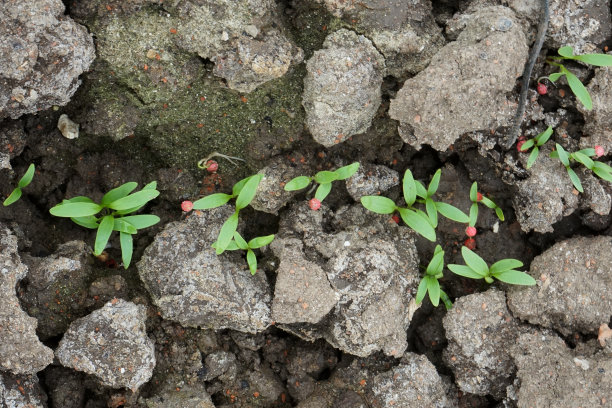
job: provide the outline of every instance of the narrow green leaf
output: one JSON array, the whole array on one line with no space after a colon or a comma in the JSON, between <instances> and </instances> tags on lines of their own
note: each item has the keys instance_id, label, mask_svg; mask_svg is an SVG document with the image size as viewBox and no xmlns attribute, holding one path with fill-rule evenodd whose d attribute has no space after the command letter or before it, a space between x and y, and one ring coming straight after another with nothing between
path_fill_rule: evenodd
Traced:
<instances>
[{"instance_id":1,"label":"narrow green leaf","mask_svg":"<svg viewBox=\"0 0 612 408\"><path fill-rule=\"evenodd\" d=\"M608 165L605 163L597 161L594 161L593 167L594 169L597 168L601 170L603 170L609 173L612 173L612 167Z\"/></svg>"},{"instance_id":2,"label":"narrow green leaf","mask_svg":"<svg viewBox=\"0 0 612 408\"><path fill-rule=\"evenodd\" d=\"M503 222L505 221L505 218L502 209L498 207L496 207L495 210L495 212L499 220Z\"/></svg>"},{"instance_id":3,"label":"narrow green leaf","mask_svg":"<svg viewBox=\"0 0 612 408\"><path fill-rule=\"evenodd\" d=\"M570 178L573 184L576 189L577 190L582 193L584 191L579 178L573 169L566 167L567 171Z\"/></svg>"},{"instance_id":4,"label":"narrow green leaf","mask_svg":"<svg viewBox=\"0 0 612 408\"><path fill-rule=\"evenodd\" d=\"M478 193L477 182L473 182L472 187L471 185L469 196L471 201L475 203L476 203L478 198L477 193Z\"/></svg>"},{"instance_id":5,"label":"narrow green leaf","mask_svg":"<svg viewBox=\"0 0 612 408\"><path fill-rule=\"evenodd\" d=\"M423 279L427 279L427 287L429 295L430 300L433 305L433 306L437 307L439 303L440 295L440 288L439 281L433 277L431 276L427 276Z\"/></svg>"},{"instance_id":6,"label":"narrow green leaf","mask_svg":"<svg viewBox=\"0 0 612 408\"><path fill-rule=\"evenodd\" d=\"M471 206L470 208L469 215L469 220L468 224L473 227L476 224L478 216L478 205L475 201Z\"/></svg>"},{"instance_id":7,"label":"narrow green leaf","mask_svg":"<svg viewBox=\"0 0 612 408\"><path fill-rule=\"evenodd\" d=\"M558 156L558 157L563 164L563 165L567 167L570 165L569 156L569 155L562 146L557 143L556 144L556 149Z\"/></svg>"},{"instance_id":8,"label":"narrow green leaf","mask_svg":"<svg viewBox=\"0 0 612 408\"><path fill-rule=\"evenodd\" d=\"M492 200L485 196L484 195L482 199L480 202L487 207L491 209L493 209L497 208L497 206Z\"/></svg>"},{"instance_id":9,"label":"narrow green leaf","mask_svg":"<svg viewBox=\"0 0 612 408\"><path fill-rule=\"evenodd\" d=\"M240 234L238 231L235 231L233 237L234 241L231 241L236 243L236 246L240 249L245 250L249 249L249 245Z\"/></svg>"},{"instance_id":10,"label":"narrow green leaf","mask_svg":"<svg viewBox=\"0 0 612 408\"><path fill-rule=\"evenodd\" d=\"M338 181L339 180L344 180L352 176L356 173L359 168L360 164L359 162L355 162L349 165L345 166L344 166L334 171L334 173L336 173Z\"/></svg>"},{"instance_id":11,"label":"narrow green leaf","mask_svg":"<svg viewBox=\"0 0 612 408\"><path fill-rule=\"evenodd\" d=\"M95 203L93 200L88 197L84 196L77 196L70 199L65 199L61 202L64 203Z\"/></svg>"},{"instance_id":12,"label":"narrow green leaf","mask_svg":"<svg viewBox=\"0 0 612 408\"><path fill-rule=\"evenodd\" d=\"M569 58L573 56L573 48L570 46L566 46L559 48L558 53L563 57Z\"/></svg>"},{"instance_id":13,"label":"narrow green leaf","mask_svg":"<svg viewBox=\"0 0 612 408\"><path fill-rule=\"evenodd\" d=\"M35 166L32 162L32 164L30 164L26 172L23 176L19 181L18 184L18 188L23 188L29 185L31 182L34 176L35 172Z\"/></svg>"},{"instance_id":14,"label":"narrow green leaf","mask_svg":"<svg viewBox=\"0 0 612 408\"><path fill-rule=\"evenodd\" d=\"M561 77L565 74L558 72L560 73L554 73L549 75L548 78L550 81L554 83L555 82Z\"/></svg>"},{"instance_id":15,"label":"narrow green leaf","mask_svg":"<svg viewBox=\"0 0 612 408\"><path fill-rule=\"evenodd\" d=\"M547 126L549 127L543 132L537 135L535 139L538 147L540 147L546 143L552 135L553 133L553 129L551 126Z\"/></svg>"},{"instance_id":16,"label":"narrow green leaf","mask_svg":"<svg viewBox=\"0 0 612 408\"><path fill-rule=\"evenodd\" d=\"M66 203L60 203L53 207L49 210L52 215L60 217L66 217L71 218L84 217L96 214L102 210L102 208L99 204L84 202L70 202Z\"/></svg>"},{"instance_id":17,"label":"narrow green leaf","mask_svg":"<svg viewBox=\"0 0 612 408\"><path fill-rule=\"evenodd\" d=\"M272 235L263 236L254 238L249 241L248 246L248 247L253 249L260 248L269 244L274 240L274 234L270 234Z\"/></svg>"},{"instance_id":18,"label":"narrow green leaf","mask_svg":"<svg viewBox=\"0 0 612 408\"><path fill-rule=\"evenodd\" d=\"M591 65L604 67L605 66L612 66L612 55L602 54L586 54L582 55L577 55L572 59L578 60Z\"/></svg>"},{"instance_id":19,"label":"narrow green leaf","mask_svg":"<svg viewBox=\"0 0 612 408\"><path fill-rule=\"evenodd\" d=\"M461 250L464 260L468 267L469 267L477 273L483 277L488 275L489 270L488 266L484 260L478 255L474 252L468 248L464 246L462 246Z\"/></svg>"},{"instance_id":20,"label":"narrow green leaf","mask_svg":"<svg viewBox=\"0 0 612 408\"><path fill-rule=\"evenodd\" d=\"M249 176L235 183L232 189L232 196L234 197L238 196L244 186L253 176Z\"/></svg>"},{"instance_id":21,"label":"narrow green leaf","mask_svg":"<svg viewBox=\"0 0 612 408\"><path fill-rule=\"evenodd\" d=\"M491 265L489 269L490 274L494 275L494 274L521 267L524 265L521 261L514 259L503 259L498 261Z\"/></svg>"},{"instance_id":22,"label":"narrow green leaf","mask_svg":"<svg viewBox=\"0 0 612 408\"><path fill-rule=\"evenodd\" d=\"M604 180L611 182L612 182L612 174L611 172L601 168L594 165L593 169L592 170L595 174ZM595 164L599 163L600 162L595 162Z\"/></svg>"},{"instance_id":23,"label":"narrow green leaf","mask_svg":"<svg viewBox=\"0 0 612 408\"><path fill-rule=\"evenodd\" d=\"M148 201L152 200L158 196L160 192L156 190L146 189L148 190L142 190L124 197L112 202L107 205L111 209L119 211L142 206L148 202Z\"/></svg>"},{"instance_id":24,"label":"narrow green leaf","mask_svg":"<svg viewBox=\"0 0 612 408\"><path fill-rule=\"evenodd\" d=\"M469 217L464 212L453 206L449 204L442 202L436 202L435 204L438 211L441 215L456 222L463 223L469 223Z\"/></svg>"},{"instance_id":25,"label":"narrow green leaf","mask_svg":"<svg viewBox=\"0 0 612 408\"><path fill-rule=\"evenodd\" d=\"M122 261L125 269L127 269L131 262L133 251L133 238L131 234L120 232L120 243L122 254Z\"/></svg>"},{"instance_id":26,"label":"narrow green leaf","mask_svg":"<svg viewBox=\"0 0 612 408\"><path fill-rule=\"evenodd\" d=\"M450 270L454 273L461 276L473 279L481 279L484 277L479 274L467 266L463 265L451 264L448 265L449 270Z\"/></svg>"},{"instance_id":27,"label":"narrow green leaf","mask_svg":"<svg viewBox=\"0 0 612 408\"><path fill-rule=\"evenodd\" d=\"M434 277L439 274L443 270L444 260L444 252L439 244L437 246L434 255L428 265L426 269L426 274Z\"/></svg>"},{"instance_id":28,"label":"narrow green leaf","mask_svg":"<svg viewBox=\"0 0 612 408\"><path fill-rule=\"evenodd\" d=\"M522 144L520 148L521 151L524 152L528 151L531 147L533 147L535 143L535 139L529 139Z\"/></svg>"},{"instance_id":29,"label":"narrow green leaf","mask_svg":"<svg viewBox=\"0 0 612 408\"><path fill-rule=\"evenodd\" d=\"M202 198L193 202L193 209L198 210L205 210L214 208L222 206L226 204L233 196L227 194L221 193L215 193Z\"/></svg>"},{"instance_id":30,"label":"narrow green leaf","mask_svg":"<svg viewBox=\"0 0 612 408\"><path fill-rule=\"evenodd\" d=\"M570 155L574 158L574 159L582 164L589 169L592 170L594 163L594 162L591 158L580 152L575 152Z\"/></svg>"},{"instance_id":31,"label":"narrow green leaf","mask_svg":"<svg viewBox=\"0 0 612 408\"><path fill-rule=\"evenodd\" d=\"M378 196L363 196L360 200L363 206L370 211L380 214L389 214L394 212L397 207L394 202L390 199L386 197Z\"/></svg>"},{"instance_id":32,"label":"narrow green leaf","mask_svg":"<svg viewBox=\"0 0 612 408\"><path fill-rule=\"evenodd\" d=\"M20 199L22 195L22 190L18 187L11 192L11 194L4 200L3 204L4 206L8 206L12 204Z\"/></svg>"},{"instance_id":33,"label":"narrow green leaf","mask_svg":"<svg viewBox=\"0 0 612 408\"><path fill-rule=\"evenodd\" d=\"M129 234L136 234L137 232L137 228L133 225L126 221L120 218L116 218L114 221L113 230Z\"/></svg>"},{"instance_id":34,"label":"narrow green leaf","mask_svg":"<svg viewBox=\"0 0 612 408\"><path fill-rule=\"evenodd\" d=\"M513 270L503 272L499 273L493 275L495 278L503 282L516 285L521 285L532 286L536 284L535 279L526 273L524 272Z\"/></svg>"},{"instance_id":35,"label":"narrow green leaf","mask_svg":"<svg viewBox=\"0 0 612 408\"><path fill-rule=\"evenodd\" d=\"M255 253L250 249L247 250L247 255L246 257L249 268L252 275L255 275L257 270L257 261Z\"/></svg>"},{"instance_id":36,"label":"narrow green leaf","mask_svg":"<svg viewBox=\"0 0 612 408\"><path fill-rule=\"evenodd\" d=\"M412 229L430 241L435 242L436 238L435 230L431 225L427 217L423 216L412 210L404 208L397 208L403 221Z\"/></svg>"},{"instance_id":37,"label":"narrow green leaf","mask_svg":"<svg viewBox=\"0 0 612 408\"><path fill-rule=\"evenodd\" d=\"M572 91L575 95L578 100L582 103L587 110L592 110L593 106L591 98L589 92L579 79L574 74L567 70L566 75L567 81Z\"/></svg>"},{"instance_id":38,"label":"narrow green leaf","mask_svg":"<svg viewBox=\"0 0 612 408\"><path fill-rule=\"evenodd\" d=\"M322 202L328 195L330 192L332 187L332 183L323 183L318 186L316 191L315 192L315 198Z\"/></svg>"},{"instance_id":39,"label":"narrow green leaf","mask_svg":"<svg viewBox=\"0 0 612 408\"><path fill-rule=\"evenodd\" d=\"M217 241L216 254L218 255L224 252L231 242L238 225L238 211L236 211L226 220L222 226L218 236Z\"/></svg>"},{"instance_id":40,"label":"narrow green leaf","mask_svg":"<svg viewBox=\"0 0 612 408\"><path fill-rule=\"evenodd\" d=\"M416 200L416 187L414 179L411 172L408 168L405 172L403 179L403 187L402 185L404 198L406 202L407 206L411 207Z\"/></svg>"},{"instance_id":41,"label":"narrow green leaf","mask_svg":"<svg viewBox=\"0 0 612 408\"><path fill-rule=\"evenodd\" d=\"M94 255L98 256L103 252L113 230L114 224L114 218L111 214L103 217L98 228L98 229L94 246Z\"/></svg>"},{"instance_id":42,"label":"narrow green leaf","mask_svg":"<svg viewBox=\"0 0 612 408\"><path fill-rule=\"evenodd\" d=\"M240 210L248 206L255 196L256 194L257 188L263 177L263 174L256 174L246 183L240 192L236 200L236 210Z\"/></svg>"},{"instance_id":43,"label":"narrow green leaf","mask_svg":"<svg viewBox=\"0 0 612 408\"><path fill-rule=\"evenodd\" d=\"M526 167L528 169L530 169L535 162L539 154L539 150L537 146L535 146L529 156Z\"/></svg>"},{"instance_id":44,"label":"narrow green leaf","mask_svg":"<svg viewBox=\"0 0 612 408\"><path fill-rule=\"evenodd\" d=\"M231 240L229 244L225 250L227 251L242 250L242 248L239 248L235 240ZM217 242L215 242L211 245L216 251L217 247ZM244 248L247 249L249 248Z\"/></svg>"},{"instance_id":45,"label":"narrow green leaf","mask_svg":"<svg viewBox=\"0 0 612 408\"><path fill-rule=\"evenodd\" d=\"M557 151L555 150L553 150L549 155L550 158L559 158L559 155Z\"/></svg>"},{"instance_id":46,"label":"narrow green leaf","mask_svg":"<svg viewBox=\"0 0 612 408\"><path fill-rule=\"evenodd\" d=\"M421 280L419 285L417 291L415 299L416 303L419 304L422 302L427 292L427 280L424 276Z\"/></svg>"},{"instance_id":47,"label":"narrow green leaf","mask_svg":"<svg viewBox=\"0 0 612 408\"><path fill-rule=\"evenodd\" d=\"M93 229L98 229L99 225L98 223L98 219L94 216L89 216L85 217L74 217L70 219L77 224L86 228Z\"/></svg>"},{"instance_id":48,"label":"narrow green leaf","mask_svg":"<svg viewBox=\"0 0 612 408\"><path fill-rule=\"evenodd\" d=\"M125 197L129 194L139 185L135 182L128 182L116 188L111 190L104 195L101 201L101 206L107 206L111 203L121 198Z\"/></svg>"},{"instance_id":49,"label":"narrow green leaf","mask_svg":"<svg viewBox=\"0 0 612 408\"><path fill-rule=\"evenodd\" d=\"M427 192L428 196L432 196L436 193L439 186L439 184L441 176L441 169L438 169L434 175L428 187Z\"/></svg>"},{"instance_id":50,"label":"narrow green leaf","mask_svg":"<svg viewBox=\"0 0 612 408\"><path fill-rule=\"evenodd\" d=\"M587 156L591 157L596 155L595 150L594 148L585 148L587 149L582 149L577 152L579 152L586 155Z\"/></svg>"},{"instance_id":51,"label":"narrow green leaf","mask_svg":"<svg viewBox=\"0 0 612 408\"><path fill-rule=\"evenodd\" d=\"M416 179L414 184L416 189L416 196L426 199L427 197L427 190L422 182Z\"/></svg>"},{"instance_id":52,"label":"narrow green leaf","mask_svg":"<svg viewBox=\"0 0 612 408\"><path fill-rule=\"evenodd\" d=\"M287 183L285 184L284 189L286 191L293 191L300 190L305 188L310 184L311 180L311 178L306 176L299 176L294 178Z\"/></svg>"},{"instance_id":53,"label":"narrow green leaf","mask_svg":"<svg viewBox=\"0 0 612 408\"><path fill-rule=\"evenodd\" d=\"M317 173L316 173L314 177L315 182L320 183L318 184L330 183L334 181L338 180L338 176L336 172L328 171L321 171Z\"/></svg>"},{"instance_id":54,"label":"narrow green leaf","mask_svg":"<svg viewBox=\"0 0 612 408\"><path fill-rule=\"evenodd\" d=\"M446 309L449 310L451 310L453 305L448 295L441 289L440 290L440 298L444 304Z\"/></svg>"},{"instance_id":55,"label":"narrow green leaf","mask_svg":"<svg viewBox=\"0 0 612 408\"><path fill-rule=\"evenodd\" d=\"M129 223L138 229L142 229L147 228L158 223L160 220L159 216L148 214L139 215L127 216L119 218Z\"/></svg>"},{"instance_id":56,"label":"narrow green leaf","mask_svg":"<svg viewBox=\"0 0 612 408\"><path fill-rule=\"evenodd\" d=\"M157 186L157 181L153 181L145 185L142 189L143 190L155 190Z\"/></svg>"},{"instance_id":57,"label":"narrow green leaf","mask_svg":"<svg viewBox=\"0 0 612 408\"><path fill-rule=\"evenodd\" d=\"M426 206L427 215L430 221L431 225L435 228L436 228L438 224L437 209L435 204L432 198L428 197L425 202Z\"/></svg>"}]
</instances>

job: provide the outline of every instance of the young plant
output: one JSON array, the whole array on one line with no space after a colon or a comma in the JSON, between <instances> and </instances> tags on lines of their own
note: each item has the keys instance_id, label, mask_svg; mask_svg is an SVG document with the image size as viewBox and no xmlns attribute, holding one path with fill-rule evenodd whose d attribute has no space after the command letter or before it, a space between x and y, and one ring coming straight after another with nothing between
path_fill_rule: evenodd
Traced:
<instances>
[{"instance_id":1,"label":"young plant","mask_svg":"<svg viewBox=\"0 0 612 408\"><path fill-rule=\"evenodd\" d=\"M271 243L274 239L274 234L260 237L253 238L247 243L237 231L235 231L234 234L233 239L225 250L246 250L247 252L246 257L249 268L252 275L256 274L257 268L257 259L253 249L258 249ZM217 243L213 243L213 248L216 248Z\"/></svg>"},{"instance_id":2,"label":"young plant","mask_svg":"<svg viewBox=\"0 0 612 408\"><path fill-rule=\"evenodd\" d=\"M14 203L19 200L22 195L22 189L29 185L34 177L35 170L35 166L32 162L28 168L26 172L19 181L17 186L5 200L4 199L3 205L8 206Z\"/></svg>"},{"instance_id":3,"label":"young plant","mask_svg":"<svg viewBox=\"0 0 612 408\"><path fill-rule=\"evenodd\" d=\"M572 46L565 46L558 49L559 57L549 57L546 62L551 65L559 68L559 72L549 75L548 78L553 83L563 76L565 76L569 86L576 97L584 106L588 110L592 110L592 101L589 93L578 77L568 70L560 61L567 60L574 60L596 66L612 66L612 55L600 54L594 54L574 55Z\"/></svg>"},{"instance_id":4,"label":"young plant","mask_svg":"<svg viewBox=\"0 0 612 408\"><path fill-rule=\"evenodd\" d=\"M312 177L304 176L298 176L289 181L284 187L285 191L292 191L301 190L309 186L312 181L319 184L314 197L318 201L311 201L310 205L313 210L318 209L322 201L327 197L331 190L333 181L342 180L347 179L356 173L360 165L357 161L352 164L338 168L334 171L321 171L317 173Z\"/></svg>"},{"instance_id":5,"label":"young plant","mask_svg":"<svg viewBox=\"0 0 612 408\"><path fill-rule=\"evenodd\" d=\"M135 182L128 182L106 193L98 204L86 196L80 196L65 200L50 209L50 213L55 216L69 218L78 225L91 229L96 229L97 233L94 248L94 255L98 256L103 252L113 231L119 231L124 269L128 268L131 261L133 250L133 235L137 233L139 229L143 229L158 223L161 219L157 216L148 214L128 215L141 209L145 204L159 195L155 180L143 187L139 192L131 193L139 185Z\"/></svg>"},{"instance_id":6,"label":"young plant","mask_svg":"<svg viewBox=\"0 0 612 408\"><path fill-rule=\"evenodd\" d=\"M478 193L477 182L473 182L470 191L470 199L472 202L469 213L468 228L474 228L477 221L478 215L478 204L481 203L487 207L494 210L499 220L503 222L505 219L503 212L494 202L479 192Z\"/></svg>"},{"instance_id":7,"label":"young plant","mask_svg":"<svg viewBox=\"0 0 612 408\"><path fill-rule=\"evenodd\" d=\"M217 193L206 196L192 203L192 209L197 210L205 210L223 206L231 199L236 198L235 205L235 212L226 220L222 226L216 241L213 245L218 255L224 252L229 246L237 230L239 211L249 205L255 196L257 188L263 177L263 174L255 174L239 181L233 187L232 194Z\"/></svg>"},{"instance_id":8,"label":"young plant","mask_svg":"<svg viewBox=\"0 0 612 408\"><path fill-rule=\"evenodd\" d=\"M553 129L550 125L545 131L539 134L535 138L525 141L520 147L520 151L525 152L532 148L533 148L528 158L526 168L528 169L532 167L537 158L539 154L539 148L547 142L553 133Z\"/></svg>"},{"instance_id":9,"label":"young plant","mask_svg":"<svg viewBox=\"0 0 612 408\"><path fill-rule=\"evenodd\" d=\"M440 288L439 279L443 277L444 259L444 252L441 246L437 245L435 249L434 254L426 269L425 275L419 284L415 300L418 305L423 301L426 293L428 293L431 303L436 307L438 306L440 298L443 302L448 310L452 308L452 303L446 293Z\"/></svg>"},{"instance_id":10,"label":"young plant","mask_svg":"<svg viewBox=\"0 0 612 408\"><path fill-rule=\"evenodd\" d=\"M493 283L493 278L506 283L520 285L532 286L536 284L535 279L526 273L513 269L522 267L523 263L515 259L504 259L496 262L489 267L485 261L478 255L463 245L461 252L466 265L449 264L448 267L452 272L458 275L474 279L484 279L488 284Z\"/></svg>"},{"instance_id":11,"label":"young plant","mask_svg":"<svg viewBox=\"0 0 612 408\"><path fill-rule=\"evenodd\" d=\"M585 149L572 153L568 153L562 146L557 143L555 151L551 152L550 157L558 158L565 167L572 182L572 183L577 190L582 193L583 189L579 178L575 172L570 166L572 160L581 163L595 174L604 180L612 182L612 167L604 163L593 160L588 156L593 156L597 157L602 156L592 148Z\"/></svg>"}]
</instances>

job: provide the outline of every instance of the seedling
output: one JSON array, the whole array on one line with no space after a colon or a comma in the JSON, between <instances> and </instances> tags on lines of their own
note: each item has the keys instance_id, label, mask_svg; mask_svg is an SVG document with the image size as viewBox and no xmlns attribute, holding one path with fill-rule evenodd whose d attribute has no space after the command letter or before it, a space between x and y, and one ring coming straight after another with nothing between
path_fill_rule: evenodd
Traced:
<instances>
[{"instance_id":1,"label":"seedling","mask_svg":"<svg viewBox=\"0 0 612 408\"><path fill-rule=\"evenodd\" d=\"M529 169L533 165L537 158L539 154L539 148L546 143L553 134L553 130L550 125L545 131L539 134L535 138L525 141L520 147L520 151L525 152L532 148L531 152L527 161L526 169Z\"/></svg>"},{"instance_id":2,"label":"seedling","mask_svg":"<svg viewBox=\"0 0 612 408\"><path fill-rule=\"evenodd\" d=\"M598 161L592 160L589 156L599 157L598 153L596 149L590 148L571 153L568 153L562 146L557 143L555 151L551 152L550 157L558 158L565 167L574 187L580 192L584 192L579 178L575 172L570 166L572 160L581 163L595 174L604 180L612 182L612 167L604 163Z\"/></svg>"},{"instance_id":3,"label":"seedling","mask_svg":"<svg viewBox=\"0 0 612 408\"><path fill-rule=\"evenodd\" d=\"M358 161L351 164L339 168L334 171L321 171L317 173L312 177L304 176L298 176L289 181L284 187L285 191L292 191L301 190L309 186L312 181L319 184L316 190L314 198L319 201L319 205L327 197L331 190L333 181L348 179L356 173L359 167Z\"/></svg>"},{"instance_id":4,"label":"seedling","mask_svg":"<svg viewBox=\"0 0 612 408\"><path fill-rule=\"evenodd\" d=\"M214 152L206 157L198 161L197 166L201 169L205 169L210 172L216 172L218 169L218 163L211 159L214 157L218 157L223 158L227 160L234 165L239 165L233 160L238 160L244 162L245 160L237 157L229 156L218 152Z\"/></svg>"},{"instance_id":5,"label":"seedling","mask_svg":"<svg viewBox=\"0 0 612 408\"><path fill-rule=\"evenodd\" d=\"M569 86L576 97L584 106L588 110L592 110L593 105L590 95L585 87L575 74L569 71L560 61L567 60L574 60L596 66L612 66L612 55L600 54L594 54L574 55L572 46L565 46L558 49L559 57L549 57L546 62L553 66L559 67L559 72L549 75L548 78L553 83L563 76L565 76Z\"/></svg>"},{"instance_id":6,"label":"seedling","mask_svg":"<svg viewBox=\"0 0 612 408\"><path fill-rule=\"evenodd\" d=\"M381 214L391 214L396 211L398 211L402 219L408 226L421 235L434 243L436 239L435 229L438 223L438 213L449 219L462 223L468 222L468 216L457 208L447 203L434 201L432 197L437 191L441 174L441 169L436 172L427 188L419 181L415 181L410 170L406 170L403 180L403 196L407 207L399 207L390 199L386 197L376 196L365 196L361 198L362 205L367 209L373 212ZM421 203L425 204L426 212L414 207L415 203Z\"/></svg>"},{"instance_id":7,"label":"seedling","mask_svg":"<svg viewBox=\"0 0 612 408\"><path fill-rule=\"evenodd\" d=\"M253 238L247 243L243 238L236 230L234 233L233 239L227 247L226 250L246 250L247 252L246 257L249 268L252 275L256 274L257 268L257 259L253 249L260 248L269 244L274 240L274 234L270 235ZM213 243L213 248L216 248L217 243Z\"/></svg>"},{"instance_id":8,"label":"seedling","mask_svg":"<svg viewBox=\"0 0 612 408\"><path fill-rule=\"evenodd\" d=\"M526 273L514 269L524 266L521 261L514 259L504 259L496 262L489 267L485 261L478 255L463 245L461 249L462 255L466 265L449 264L448 267L452 272L458 275L474 279L484 279L488 284L493 283L493 278L506 283L520 285L532 286L537 283L531 276Z\"/></svg>"},{"instance_id":9,"label":"seedling","mask_svg":"<svg viewBox=\"0 0 612 408\"><path fill-rule=\"evenodd\" d=\"M448 310L452 308L452 303L447 294L440 288L439 279L443 278L444 258L444 252L441 246L437 245L435 249L434 254L426 269L425 274L418 287L415 300L418 305L423 301L426 293L428 293L431 303L436 307L438 306L440 298L443 302Z\"/></svg>"},{"instance_id":10,"label":"seedling","mask_svg":"<svg viewBox=\"0 0 612 408\"><path fill-rule=\"evenodd\" d=\"M8 206L14 203L19 200L22 195L22 189L29 185L34 177L35 170L35 166L32 162L28 168L26 172L19 181L17 186L5 200L3 203L4 206Z\"/></svg>"},{"instance_id":11,"label":"seedling","mask_svg":"<svg viewBox=\"0 0 612 408\"><path fill-rule=\"evenodd\" d=\"M478 215L478 203L481 203L487 207L494 210L499 220L503 222L505 219L503 212L494 202L485 196L478 192L477 183L478 182L474 182L471 187L470 192L470 199L472 202L469 213L468 227L474 227L477 221Z\"/></svg>"},{"instance_id":12,"label":"seedling","mask_svg":"<svg viewBox=\"0 0 612 408\"><path fill-rule=\"evenodd\" d=\"M78 225L91 229L96 229L97 233L94 248L94 255L99 256L104 250L113 231L119 231L124 269L128 268L131 261L133 250L133 236L140 230L156 224L161 220L158 216L146 214L142 215L128 215L141 209L145 204L159 195L155 180L143 187L139 192L131 193L139 185L135 182L128 182L106 193L102 198L101 202L97 203L85 196L79 196L63 201L50 209L50 213L55 216L69 218Z\"/></svg>"},{"instance_id":13,"label":"seedling","mask_svg":"<svg viewBox=\"0 0 612 408\"><path fill-rule=\"evenodd\" d=\"M205 210L223 206L232 199L236 197L235 208L235 212L226 220L222 226L216 241L213 245L218 255L224 252L229 246L237 230L239 211L249 205L254 198L259 184L263 177L263 174L255 174L239 181L233 187L232 194L217 193L206 196L192 203L192 209L199 210Z\"/></svg>"}]
</instances>

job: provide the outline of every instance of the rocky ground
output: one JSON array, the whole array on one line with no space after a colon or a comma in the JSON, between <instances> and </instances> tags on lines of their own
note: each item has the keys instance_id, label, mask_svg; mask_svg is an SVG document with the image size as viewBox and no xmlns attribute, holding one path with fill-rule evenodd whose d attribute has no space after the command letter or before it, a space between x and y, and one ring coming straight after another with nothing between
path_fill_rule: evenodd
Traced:
<instances>
[{"instance_id":1,"label":"rocky ground","mask_svg":"<svg viewBox=\"0 0 612 408\"><path fill-rule=\"evenodd\" d=\"M564 77L538 94L535 83L558 69L545 62L563 46L572 46L576 54L605 53L612 38L611 2L600 0L549 0L550 20L544 46L534 68L521 135L529 140L550 126L555 130L532 167L527 167L528 154L502 147L517 107L523 68L536 35L542 0L65 0L25 0L0 2L0 194L7 197L32 162L37 170L18 202L0 209L0 407L131 407L146 408L199 407L612 407L612 184L572 162L585 192L578 191L559 160L548 156L556 144L571 152L600 145L597 161L610 164L612 145L612 70L571 61L563 64L584 83L592 99L592 110L577 100ZM102 255L93 256L96 232L50 214L49 209L66 198L86 196L99 201L106 192L132 180L144 185L155 180L161 194L144 208L162 221L134 235L132 263L124 269L119 234L114 234ZM389 214L373 214L360 204L361 197L381 194L402 204L402 178L406 169L427 185L438 168L443 170L435 198L469 213L471 183L503 209L504 221L481 205L474 240L466 240L466 225L440 217L434 244ZM463 264L461 245L469 245L489 264L504 258L518 258L538 284L530 287L470 280L445 270L440 283L454 307L416 302L417 288L437 243L445 250L444 264ZM256 172L263 176L251 205L240 210L239 233L247 239L275 233L272 243L256 250L258 269L251 275L243 252L230 250L218 256L212 246L236 202L210 210L181 211L181 203L217 193L230 193L235 182ZM359 171L345 181L336 181L318 211L310 210L311 188L287 193L282 187L294 177L337 168L358 161ZM216 152L217 171L198 169L198 161Z\"/></svg>"}]
</instances>

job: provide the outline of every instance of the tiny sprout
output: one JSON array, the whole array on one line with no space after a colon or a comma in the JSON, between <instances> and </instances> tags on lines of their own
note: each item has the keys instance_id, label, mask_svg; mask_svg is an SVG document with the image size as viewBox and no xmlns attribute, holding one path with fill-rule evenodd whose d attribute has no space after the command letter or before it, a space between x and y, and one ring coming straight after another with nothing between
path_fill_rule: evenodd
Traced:
<instances>
[{"instance_id":1,"label":"tiny sprout","mask_svg":"<svg viewBox=\"0 0 612 408\"><path fill-rule=\"evenodd\" d=\"M253 238L247 243L237 231L235 231L232 239L226 249L227 250L246 250L247 252L246 257L250 272L253 276L257 270L257 259L253 249L260 248L269 244L274 240L274 234L270 235ZM217 242L213 243L213 248L217 248Z\"/></svg>"},{"instance_id":2,"label":"tiny sprout","mask_svg":"<svg viewBox=\"0 0 612 408\"><path fill-rule=\"evenodd\" d=\"M612 167L602 162L596 161L591 159L592 156L598 157L596 149L590 148L571 153L567 152L562 146L557 143L555 151L551 152L550 157L554 158L558 158L566 169L574 187L580 192L583 192L583 188L580 179L574 170L570 167L573 160L582 164L600 178L607 181L612 182Z\"/></svg>"},{"instance_id":3,"label":"tiny sprout","mask_svg":"<svg viewBox=\"0 0 612 408\"><path fill-rule=\"evenodd\" d=\"M218 163L211 159L214 157L218 157L223 158L227 160L234 165L239 165L233 160L238 160L244 162L245 160L237 157L229 156L218 152L214 152L206 157L198 161L197 166L201 169L205 169L210 172L214 172L218 170Z\"/></svg>"},{"instance_id":4,"label":"tiny sprout","mask_svg":"<svg viewBox=\"0 0 612 408\"><path fill-rule=\"evenodd\" d=\"M547 126L549 127L543 132L539 134L534 138L526 141L519 146L519 151L523 152L527 152L531 147L532 150L527 161L526 169L530 169L536 160L539 154L539 148L547 142L553 134L553 130L551 126Z\"/></svg>"},{"instance_id":5,"label":"tiny sprout","mask_svg":"<svg viewBox=\"0 0 612 408\"><path fill-rule=\"evenodd\" d=\"M304 176L299 176L294 178L285 184L284 189L286 191L292 191L301 190L309 186L312 181L319 184L314 197L319 203L323 201L331 191L333 181L348 179L356 173L359 167L358 161L351 164L339 168L334 171L321 171L317 173L312 177Z\"/></svg>"},{"instance_id":6,"label":"tiny sprout","mask_svg":"<svg viewBox=\"0 0 612 408\"><path fill-rule=\"evenodd\" d=\"M461 247L462 256L466 265L449 264L448 267L452 272L458 275L474 279L484 279L488 284L493 283L493 278L506 283L520 285L532 286L536 284L535 279L525 272L515 270L515 268L519 268L524 265L521 261L514 259L504 259L494 263L490 268L481 257L465 246Z\"/></svg>"},{"instance_id":7,"label":"tiny sprout","mask_svg":"<svg viewBox=\"0 0 612 408\"><path fill-rule=\"evenodd\" d=\"M8 206L12 204L20 199L22 195L22 189L28 186L31 182L34 176L35 170L35 164L30 164L26 172L19 181L17 186L5 200L3 203L4 206Z\"/></svg>"},{"instance_id":8,"label":"tiny sprout","mask_svg":"<svg viewBox=\"0 0 612 408\"><path fill-rule=\"evenodd\" d=\"M444 252L441 246L437 245L434 251L434 255L426 268L425 274L422 279L418 287L415 299L416 303L420 304L423 300L427 292L433 306L437 307L441 298L447 309L452 308L452 304L446 293L440 288L439 279L443 278L444 260Z\"/></svg>"}]
</instances>

